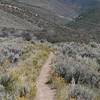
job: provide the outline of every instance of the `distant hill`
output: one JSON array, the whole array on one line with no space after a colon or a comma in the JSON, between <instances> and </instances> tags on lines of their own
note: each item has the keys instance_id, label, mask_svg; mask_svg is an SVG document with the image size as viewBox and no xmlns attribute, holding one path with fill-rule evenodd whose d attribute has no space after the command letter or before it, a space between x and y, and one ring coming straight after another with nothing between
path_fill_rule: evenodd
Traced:
<instances>
[{"instance_id":1,"label":"distant hill","mask_svg":"<svg viewBox=\"0 0 100 100\"><path fill-rule=\"evenodd\" d=\"M78 41L85 42L89 42L92 40L98 42L100 42L100 24L99 26L100 20L100 9L99 4L100 6L99 0L91 0L91 3L90 0L50 0L0 0L4 3L6 1L5 5L7 3L11 5L13 5L19 8L19 9L16 9L13 11L12 12L10 8L5 9L6 6L2 8L1 6L1 9L9 13L9 17L11 13L12 14L16 17L23 19L29 22L26 26L31 25L40 28L36 30L36 29L33 28L31 31L40 39L45 39L49 41L50 42L54 42L71 41L75 41L80 42ZM9 21L11 19L10 17ZM18 10L20 9L20 11ZM28 27L27 29L29 29ZM10 27L10 24L9 25Z\"/></svg>"},{"instance_id":2,"label":"distant hill","mask_svg":"<svg viewBox=\"0 0 100 100\"><path fill-rule=\"evenodd\" d=\"M90 34L91 38L97 40L99 40L100 38L100 7L96 7L98 8L92 8L88 10L83 13L82 13L73 21L72 21L68 24L66 25L71 28L79 31L83 33L83 32L87 32L85 33Z\"/></svg>"},{"instance_id":3,"label":"distant hill","mask_svg":"<svg viewBox=\"0 0 100 100\"><path fill-rule=\"evenodd\" d=\"M70 2L73 4L79 5L79 6L83 8L83 7L86 8L98 5L99 1L100 0L63 0L67 2L67 3Z\"/></svg>"}]
</instances>

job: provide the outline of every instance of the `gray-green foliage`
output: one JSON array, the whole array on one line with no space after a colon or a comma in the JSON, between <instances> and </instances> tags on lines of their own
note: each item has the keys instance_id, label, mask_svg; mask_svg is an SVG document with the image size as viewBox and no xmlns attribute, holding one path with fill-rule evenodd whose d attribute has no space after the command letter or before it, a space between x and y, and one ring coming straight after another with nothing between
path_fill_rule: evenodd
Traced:
<instances>
[{"instance_id":1,"label":"gray-green foliage","mask_svg":"<svg viewBox=\"0 0 100 100\"><path fill-rule=\"evenodd\" d=\"M27 92L28 94L30 90L28 85L23 84L19 84L17 81L17 80L14 79L11 75L7 74L1 74L0 77L0 100L16 100L16 98L17 96L22 97L27 95Z\"/></svg>"},{"instance_id":2,"label":"gray-green foliage","mask_svg":"<svg viewBox=\"0 0 100 100\"><path fill-rule=\"evenodd\" d=\"M76 85L73 87L74 86L69 87L69 97L76 98L76 100L95 100L96 98L96 97L100 96L96 94L96 91L94 94L94 91L86 87L80 85Z\"/></svg>"},{"instance_id":3,"label":"gray-green foliage","mask_svg":"<svg viewBox=\"0 0 100 100\"><path fill-rule=\"evenodd\" d=\"M84 86L82 87L86 86L91 88L92 89L97 89L97 94L99 94L100 84L100 75L99 71L100 67L99 61L100 55L100 45L95 43L91 43L87 45L85 44L83 44L71 42L72 43L66 43L56 44L58 45L54 48L57 48L58 52L55 54L57 55L56 60L54 63L55 63L55 70L60 76L64 78L67 83L71 83L73 77L75 79L75 83L78 84L80 84ZM87 100L93 100L91 99L84 99ZM80 90L81 92L81 89L74 93L76 93ZM77 90L75 87L75 90L73 92ZM87 93L87 92L85 94L89 95Z\"/></svg>"},{"instance_id":4,"label":"gray-green foliage","mask_svg":"<svg viewBox=\"0 0 100 100\"><path fill-rule=\"evenodd\" d=\"M8 74L1 74L0 77L0 100L15 100L15 97L13 92L15 88L14 86L15 80L13 80L13 78ZM13 95L12 96L12 94L13 94Z\"/></svg>"}]
</instances>

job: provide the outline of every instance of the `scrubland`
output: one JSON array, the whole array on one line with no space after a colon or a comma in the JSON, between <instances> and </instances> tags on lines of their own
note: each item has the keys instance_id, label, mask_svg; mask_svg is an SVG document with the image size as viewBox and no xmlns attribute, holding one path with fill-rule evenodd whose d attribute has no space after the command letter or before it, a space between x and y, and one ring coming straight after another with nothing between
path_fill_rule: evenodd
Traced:
<instances>
[{"instance_id":1,"label":"scrubland","mask_svg":"<svg viewBox=\"0 0 100 100\"><path fill-rule=\"evenodd\" d=\"M70 42L66 42L68 43L61 43L54 46L57 51L55 52L56 58L52 63L53 69L53 70L51 73L51 77L49 81L52 85L51 86L52 88L56 88L57 92L56 96L57 98L57 100L99 100L100 98L100 44L99 44L92 42L88 44L80 43Z\"/></svg>"},{"instance_id":2,"label":"scrubland","mask_svg":"<svg viewBox=\"0 0 100 100\"><path fill-rule=\"evenodd\" d=\"M36 94L36 80L38 76L42 66L47 58L49 53L50 53L51 49L49 48L47 43L45 43L35 42L34 44L29 41L26 41L21 38L15 38L11 39L13 38L7 39L9 38L2 39L1 37L0 41L1 45L0 43L0 100L33 100Z\"/></svg>"}]
</instances>

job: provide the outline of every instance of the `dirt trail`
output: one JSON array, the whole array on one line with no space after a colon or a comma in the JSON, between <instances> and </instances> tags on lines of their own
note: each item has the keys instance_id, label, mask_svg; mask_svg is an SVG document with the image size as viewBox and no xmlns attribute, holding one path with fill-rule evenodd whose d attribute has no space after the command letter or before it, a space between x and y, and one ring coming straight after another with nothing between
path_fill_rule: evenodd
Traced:
<instances>
[{"instance_id":1,"label":"dirt trail","mask_svg":"<svg viewBox=\"0 0 100 100\"><path fill-rule=\"evenodd\" d=\"M45 66L43 66L38 79L37 82L37 94L35 100L56 100L54 99L55 95L55 91L51 89L50 88L46 83L48 81L48 77L50 74L50 70L51 70L50 66L51 62L54 57L54 55L52 52L49 56L49 57L44 65Z\"/></svg>"}]
</instances>

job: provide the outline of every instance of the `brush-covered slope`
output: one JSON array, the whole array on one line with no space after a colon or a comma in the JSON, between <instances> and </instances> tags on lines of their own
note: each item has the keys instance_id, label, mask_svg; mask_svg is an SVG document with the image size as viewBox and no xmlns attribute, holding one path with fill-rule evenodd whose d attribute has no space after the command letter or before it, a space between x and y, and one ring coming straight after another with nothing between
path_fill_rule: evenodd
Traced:
<instances>
[{"instance_id":1,"label":"brush-covered slope","mask_svg":"<svg viewBox=\"0 0 100 100\"><path fill-rule=\"evenodd\" d=\"M34 100L34 98L36 94L36 80L39 74L40 70L46 59L47 59L50 52L51 51L49 47L47 46L50 44L44 43L40 43L40 42L35 40L34 43L34 44L29 41L27 41L22 38L14 38L10 37L12 38L0 38L0 91L0 100L5 100L6 97L6 100Z\"/></svg>"},{"instance_id":2,"label":"brush-covered slope","mask_svg":"<svg viewBox=\"0 0 100 100\"><path fill-rule=\"evenodd\" d=\"M99 17L99 9L97 9L99 4L99 1L95 0L96 1L92 0L90 3L90 0L83 0L85 1L78 0L72 1L74 0L47 0L49 1L41 0L2 0L0 1L5 5L0 6L0 9L4 11L5 12L9 13L9 15L12 14L17 17L28 22L29 24L25 23L22 24L25 24L27 27L30 23L33 27L34 26L38 28L36 30L33 28L34 29L28 29L33 32L38 38L39 39L45 39L49 41L50 42L54 42L71 41L75 41L80 42L78 41L85 42L90 42L91 40L95 40L96 42L100 42L99 35L99 27L96 27L95 31L94 28L95 24L93 23L92 25L90 24L83 24L88 22L88 18L91 24L93 20L97 20L98 23ZM65 26L63 26L69 22L70 23L75 23L74 27L76 27L77 26L76 22L78 21L78 22L82 19L83 19L82 24L87 28L85 28L78 23L78 27L77 30L70 25ZM11 10L9 6L11 6L16 9ZM81 17L79 16L85 16L85 19ZM72 20L71 21L71 22L68 21ZM74 20L75 18L75 22ZM97 22L96 25L97 26ZM9 25L11 25L10 23ZM36 31L34 32L34 30ZM91 13L93 14L90 14ZM18 24L18 21L17 22Z\"/></svg>"},{"instance_id":3,"label":"brush-covered slope","mask_svg":"<svg viewBox=\"0 0 100 100\"><path fill-rule=\"evenodd\" d=\"M6 12L5 12L2 10L0 10L0 29L3 27L11 28L22 29L28 29L33 30L31 29L36 29L38 28L34 25L33 25L29 22L25 20L20 18L21 17L17 17L12 14L10 14Z\"/></svg>"},{"instance_id":4,"label":"brush-covered slope","mask_svg":"<svg viewBox=\"0 0 100 100\"><path fill-rule=\"evenodd\" d=\"M20 2L27 3L25 4L35 5L48 9L50 9L58 14L62 16L64 16L69 17L67 16L73 17L78 14L81 9L83 9L93 7L98 5L99 1L100 0L27 0L29 1L25 0L17 0Z\"/></svg>"},{"instance_id":5,"label":"brush-covered slope","mask_svg":"<svg viewBox=\"0 0 100 100\"><path fill-rule=\"evenodd\" d=\"M63 0L62 1L60 0L17 0L17 2L25 4L32 6L37 6L51 11L55 13L60 17L65 17L70 18L68 20L78 15L79 11L78 13L79 9L79 8L80 7L75 4L70 3L72 2L67 2ZM11 3L13 2L16 2L16 0L4 0Z\"/></svg>"}]
</instances>

